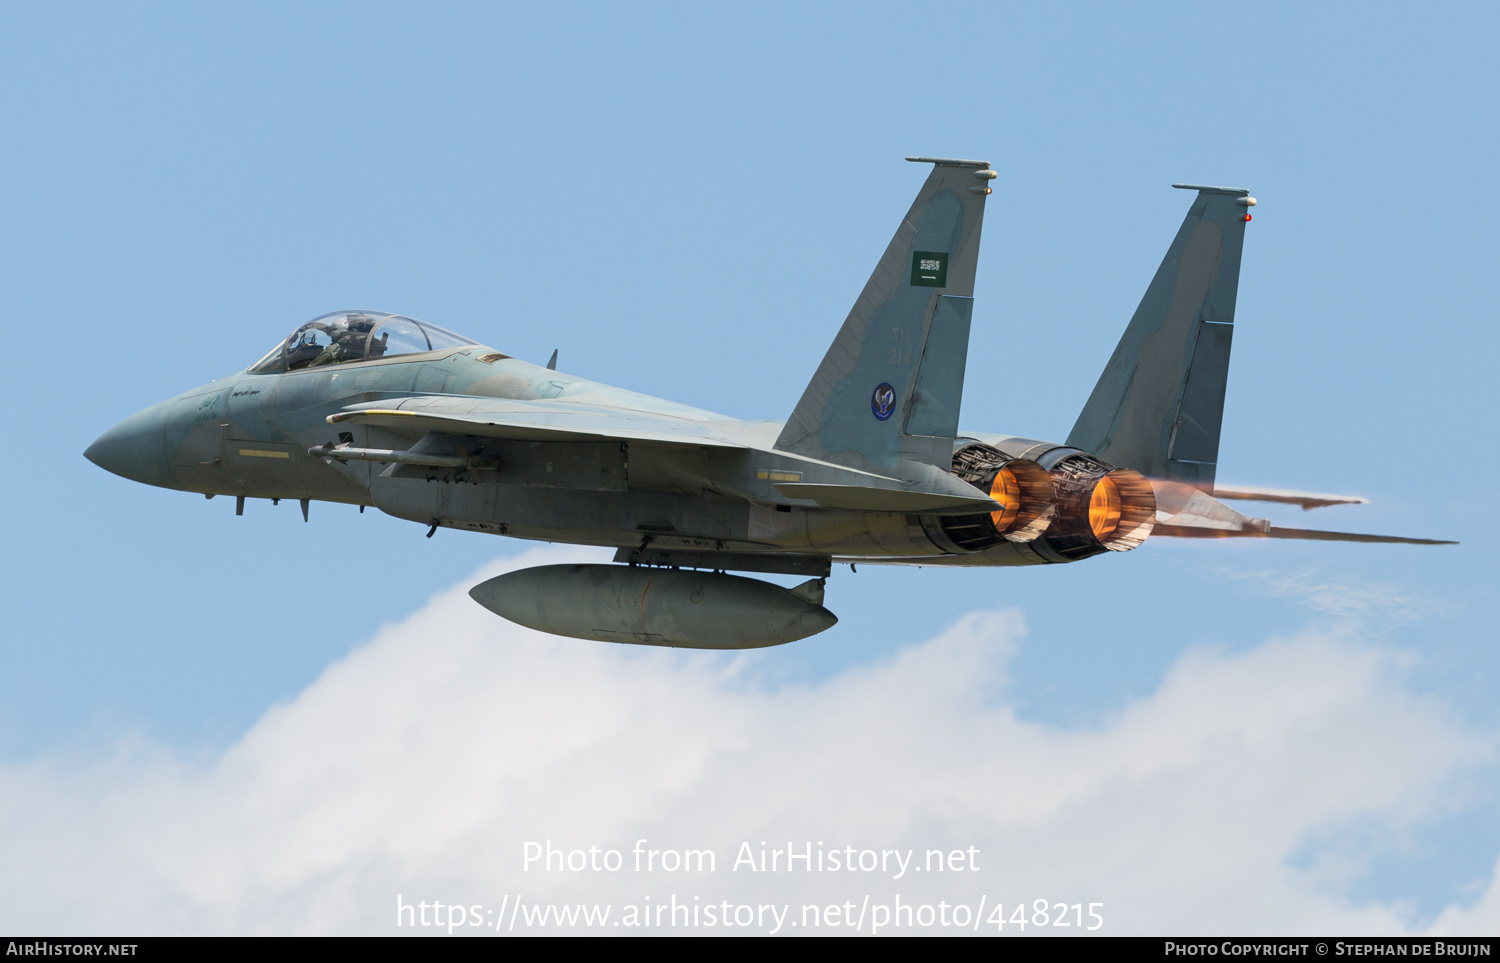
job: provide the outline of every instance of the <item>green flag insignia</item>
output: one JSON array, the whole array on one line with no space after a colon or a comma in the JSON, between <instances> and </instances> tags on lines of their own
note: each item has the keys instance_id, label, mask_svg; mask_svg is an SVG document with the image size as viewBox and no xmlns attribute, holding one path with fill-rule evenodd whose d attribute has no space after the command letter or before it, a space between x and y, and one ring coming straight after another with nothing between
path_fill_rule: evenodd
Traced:
<instances>
[{"instance_id":1,"label":"green flag insignia","mask_svg":"<svg viewBox=\"0 0 1500 963\"><path fill-rule=\"evenodd\" d=\"M949 253L937 252L913 251L911 277L910 283L914 286L945 287Z\"/></svg>"}]
</instances>

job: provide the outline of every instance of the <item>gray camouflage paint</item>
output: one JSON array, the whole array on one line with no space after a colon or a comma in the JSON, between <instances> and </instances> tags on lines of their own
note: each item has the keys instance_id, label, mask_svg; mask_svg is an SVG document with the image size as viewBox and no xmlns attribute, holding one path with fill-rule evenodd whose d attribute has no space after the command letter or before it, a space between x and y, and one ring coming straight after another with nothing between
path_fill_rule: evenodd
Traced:
<instances>
[{"instance_id":1,"label":"gray camouflage paint","mask_svg":"<svg viewBox=\"0 0 1500 963\"><path fill-rule=\"evenodd\" d=\"M948 471L961 394L984 206L991 175L986 161L937 163L895 234L777 440L776 448L862 470L903 478L922 478L921 463ZM915 283L917 252L947 254L944 287ZM895 387L897 413L887 421L871 417L871 395L882 382ZM925 399L917 390L921 366L929 368L922 385L944 385ZM936 316L939 334L937 342L929 342ZM924 348L931 343L937 349L924 359Z\"/></svg>"},{"instance_id":2,"label":"gray camouflage paint","mask_svg":"<svg viewBox=\"0 0 1500 963\"><path fill-rule=\"evenodd\" d=\"M372 506L422 524L536 539L619 547L622 560L723 560L714 568L826 573L828 560L920 564L1015 565L1068 561L1040 540L963 553L940 533L938 515L987 513L998 505L948 471L956 439L975 439L1047 467L1077 448L1158 479L1174 480L1169 527L1227 534L1267 534L1265 526L1192 489L1212 489L1245 222L1240 190L1202 188L1066 444L958 430L980 232L991 173L981 161L942 161L934 167L786 424L740 420L570 376L474 345L272 374L244 371L148 408L108 430L85 453L104 469L147 484L214 495L320 500ZM314 457L308 449L343 443L356 448L475 455L498 461L499 470L467 471ZM883 382L895 388L897 410L885 421L872 414L871 393Z\"/></svg>"},{"instance_id":3,"label":"gray camouflage paint","mask_svg":"<svg viewBox=\"0 0 1500 963\"><path fill-rule=\"evenodd\" d=\"M1241 253L1248 212L1248 191L1230 188L1201 188L1179 231L1066 442L1116 465L1137 470L1151 478L1178 480L1212 493L1228 372Z\"/></svg>"}]
</instances>

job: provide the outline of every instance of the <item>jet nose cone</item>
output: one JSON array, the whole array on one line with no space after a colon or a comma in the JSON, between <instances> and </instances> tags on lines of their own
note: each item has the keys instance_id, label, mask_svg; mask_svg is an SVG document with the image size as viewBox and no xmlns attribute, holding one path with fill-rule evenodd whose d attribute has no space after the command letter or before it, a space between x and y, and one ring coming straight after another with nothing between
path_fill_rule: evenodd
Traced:
<instances>
[{"instance_id":1,"label":"jet nose cone","mask_svg":"<svg viewBox=\"0 0 1500 963\"><path fill-rule=\"evenodd\" d=\"M101 468L125 478L146 484L169 487L174 484L165 450L165 418L158 406L135 414L111 428L94 441L84 452L85 457Z\"/></svg>"}]
</instances>

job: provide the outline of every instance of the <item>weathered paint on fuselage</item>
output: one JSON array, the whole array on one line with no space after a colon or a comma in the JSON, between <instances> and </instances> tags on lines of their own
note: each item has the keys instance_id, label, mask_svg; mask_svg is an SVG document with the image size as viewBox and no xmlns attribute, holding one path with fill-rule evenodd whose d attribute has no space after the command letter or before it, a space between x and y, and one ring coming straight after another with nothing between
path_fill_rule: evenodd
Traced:
<instances>
[{"instance_id":1,"label":"weathered paint on fuselage","mask_svg":"<svg viewBox=\"0 0 1500 963\"><path fill-rule=\"evenodd\" d=\"M941 553L916 515L828 509L786 498L773 487L774 473L807 468L807 461L773 449L781 422L748 422L585 380L501 355L480 345L379 360L268 374L244 372L202 386L141 412L102 436L89 455L119 473L150 484L215 495L315 500L367 505L413 522L541 540L638 548L805 553L841 557L922 557ZM716 434L744 448L705 447L687 450L640 443L492 440L486 444L499 457L500 471L468 472L455 481L450 473L310 456L308 448L343 441L362 448L407 449L413 440L369 424L329 425L326 418L349 404L436 394L597 404L711 424ZM977 564L1026 564L1046 560L1029 551L1016 552L1006 544L994 552L963 556Z\"/></svg>"}]
</instances>

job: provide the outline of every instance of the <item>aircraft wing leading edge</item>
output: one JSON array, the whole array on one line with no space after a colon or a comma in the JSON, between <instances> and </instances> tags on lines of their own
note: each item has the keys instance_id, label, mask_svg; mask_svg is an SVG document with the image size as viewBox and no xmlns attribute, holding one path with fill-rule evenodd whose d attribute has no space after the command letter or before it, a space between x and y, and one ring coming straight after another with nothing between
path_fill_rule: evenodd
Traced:
<instances>
[{"instance_id":1,"label":"aircraft wing leading edge","mask_svg":"<svg viewBox=\"0 0 1500 963\"><path fill-rule=\"evenodd\" d=\"M668 446L744 449L745 445L719 436L711 423L581 404L436 396L420 396L352 405L327 417L328 424L357 423L374 425L414 437L434 431L454 434L535 441L635 441Z\"/></svg>"}]
</instances>

